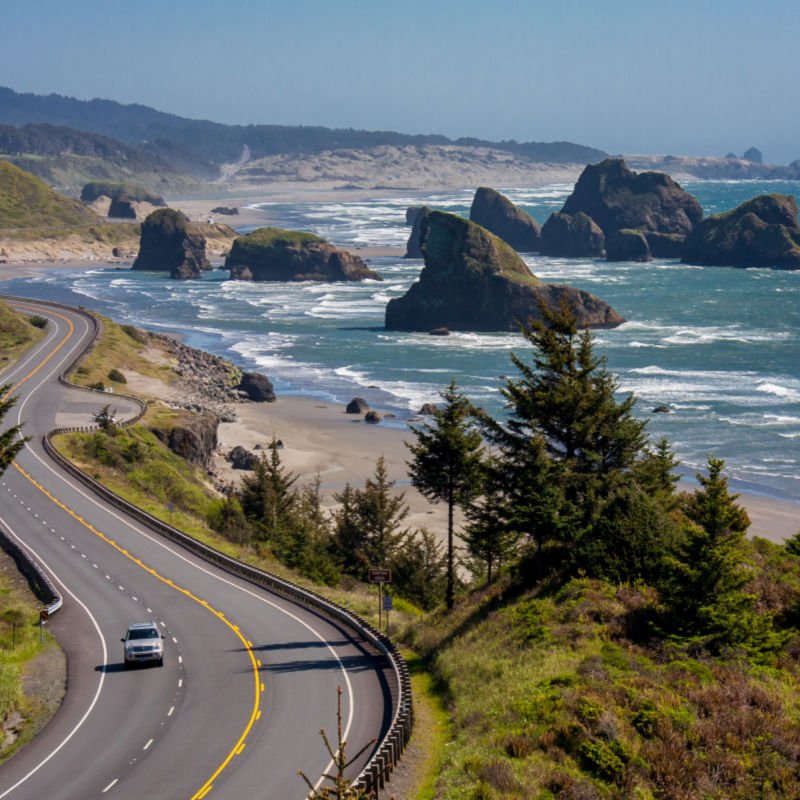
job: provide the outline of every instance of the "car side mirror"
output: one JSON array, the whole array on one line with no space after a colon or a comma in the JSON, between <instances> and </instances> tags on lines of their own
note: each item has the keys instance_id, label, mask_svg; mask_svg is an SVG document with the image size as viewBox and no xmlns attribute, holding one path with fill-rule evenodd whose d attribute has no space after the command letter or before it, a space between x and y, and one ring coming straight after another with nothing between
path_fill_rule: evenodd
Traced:
<instances>
[{"instance_id":1,"label":"car side mirror","mask_svg":"<svg viewBox=\"0 0 800 800\"><path fill-rule=\"evenodd\" d=\"M160 638L162 639L165 639L165 637L162 633Z\"/></svg>"},{"instance_id":2,"label":"car side mirror","mask_svg":"<svg viewBox=\"0 0 800 800\"><path fill-rule=\"evenodd\" d=\"M124 643L125 642L125 638L124 637L119 640Z\"/></svg>"}]
</instances>

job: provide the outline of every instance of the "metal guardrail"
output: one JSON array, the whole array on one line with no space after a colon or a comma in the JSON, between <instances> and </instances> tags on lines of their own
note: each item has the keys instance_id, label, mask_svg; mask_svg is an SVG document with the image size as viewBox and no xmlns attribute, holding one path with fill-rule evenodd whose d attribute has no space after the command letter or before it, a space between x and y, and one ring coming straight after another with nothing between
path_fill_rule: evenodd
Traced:
<instances>
[{"instance_id":1,"label":"metal guardrail","mask_svg":"<svg viewBox=\"0 0 800 800\"><path fill-rule=\"evenodd\" d=\"M80 469L56 450L51 440L52 436L64 433L97 431L97 426L56 428L43 436L43 444L47 454L64 469L105 500L160 534L203 559L254 584L268 589L316 611L354 630L383 654L395 676L395 687L391 693L395 702L393 717L389 729L375 752L353 784L378 800L411 737L414 718L410 674L406 663L396 646L388 637L354 612L311 591L233 558L165 523L115 494ZM16 297L11 299L38 303L79 313L92 322L94 330L92 339L77 357L59 376L59 381L65 385L106 396L104 392L72 384L66 377L77 361L93 344L99 332L99 321L87 311L48 301L34 301ZM141 410L134 417L118 424L125 427L136 423L145 413L147 405L137 398L123 395L139 405ZM59 595L58 608L62 604Z\"/></svg>"},{"instance_id":2,"label":"metal guardrail","mask_svg":"<svg viewBox=\"0 0 800 800\"><path fill-rule=\"evenodd\" d=\"M44 608L50 616L58 611L63 605L63 599L54 584L35 558L26 547L15 538L0 524L0 546L14 559L20 572L25 576L32 588L37 598L45 604Z\"/></svg>"}]
</instances>

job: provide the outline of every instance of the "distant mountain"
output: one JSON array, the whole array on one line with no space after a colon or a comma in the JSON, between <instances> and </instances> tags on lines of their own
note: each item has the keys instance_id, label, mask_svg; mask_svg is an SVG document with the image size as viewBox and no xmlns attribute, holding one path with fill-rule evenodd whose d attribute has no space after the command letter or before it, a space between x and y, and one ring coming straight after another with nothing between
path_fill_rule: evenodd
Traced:
<instances>
[{"instance_id":1,"label":"distant mountain","mask_svg":"<svg viewBox=\"0 0 800 800\"><path fill-rule=\"evenodd\" d=\"M0 123L0 155L50 184L76 192L87 182L95 180L138 181L161 191L167 188L189 188L196 181L169 161L154 153L122 143L107 136L49 123L28 124L21 128ZM216 169L207 163L206 168L209 177L216 175Z\"/></svg>"},{"instance_id":2,"label":"distant mountain","mask_svg":"<svg viewBox=\"0 0 800 800\"><path fill-rule=\"evenodd\" d=\"M48 123L96 133L138 148L144 145L149 153L162 157L168 162L201 176L201 165L229 163L239 159L246 145L253 159L282 154L312 154L343 149L355 150L387 146L459 145L465 147L487 147L512 153L534 161L587 164L601 160L608 155L601 150L568 142L547 143L506 141L497 143L473 138L453 140L441 135L412 135L386 131L371 131L318 127L270 125L227 125L206 120L194 120L163 112L138 104L124 105L113 101L97 99L83 101L54 94L41 96L0 87L0 122L18 127L32 123Z\"/></svg>"}]
</instances>

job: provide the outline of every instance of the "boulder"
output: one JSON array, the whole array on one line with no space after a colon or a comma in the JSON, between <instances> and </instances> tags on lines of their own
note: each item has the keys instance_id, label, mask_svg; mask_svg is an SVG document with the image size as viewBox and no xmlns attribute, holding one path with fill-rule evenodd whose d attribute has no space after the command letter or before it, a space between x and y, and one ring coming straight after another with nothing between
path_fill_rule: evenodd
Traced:
<instances>
[{"instance_id":1,"label":"boulder","mask_svg":"<svg viewBox=\"0 0 800 800\"><path fill-rule=\"evenodd\" d=\"M337 248L314 234L274 228L260 228L244 236L235 239L225 262L225 268L230 270L230 278L236 280L269 281L361 281L367 279L382 280L380 276L369 268L360 258Z\"/></svg>"},{"instance_id":2,"label":"boulder","mask_svg":"<svg viewBox=\"0 0 800 800\"><path fill-rule=\"evenodd\" d=\"M218 418L213 413L201 413L199 414L185 414L179 423L164 427L153 426L151 430L170 450L188 461L207 469L211 464L217 445Z\"/></svg>"},{"instance_id":3,"label":"boulder","mask_svg":"<svg viewBox=\"0 0 800 800\"><path fill-rule=\"evenodd\" d=\"M598 164L586 166L561 211L574 216L579 212L587 214L602 230L607 237L617 230L627 229L687 235L702 218L703 212L698 201L665 173L651 172L637 173L629 169L623 158L609 158Z\"/></svg>"},{"instance_id":4,"label":"boulder","mask_svg":"<svg viewBox=\"0 0 800 800\"><path fill-rule=\"evenodd\" d=\"M665 405L660 405L652 408L652 413L671 413L671 409Z\"/></svg>"},{"instance_id":5,"label":"boulder","mask_svg":"<svg viewBox=\"0 0 800 800\"><path fill-rule=\"evenodd\" d=\"M205 237L199 233L182 212L169 208L165 208L152 212L141 225L140 247L139 252L132 266L133 270L169 271L172 278L189 279L199 277L202 270L210 270L211 266L206 256L206 244Z\"/></svg>"},{"instance_id":6,"label":"boulder","mask_svg":"<svg viewBox=\"0 0 800 800\"><path fill-rule=\"evenodd\" d=\"M541 227L538 222L503 195L491 188L481 187L476 191L470 210L470 220L482 226L511 245L516 250L522 252L538 252L540 243Z\"/></svg>"},{"instance_id":7,"label":"boulder","mask_svg":"<svg viewBox=\"0 0 800 800\"><path fill-rule=\"evenodd\" d=\"M374 410L370 410L365 414L364 419L365 422L371 424L378 424L381 420L381 416L378 412Z\"/></svg>"},{"instance_id":8,"label":"boulder","mask_svg":"<svg viewBox=\"0 0 800 800\"><path fill-rule=\"evenodd\" d=\"M541 235L540 250L543 255L558 257L602 257L605 253L605 237L603 231L587 214L580 212L572 215L561 212L554 212L543 225Z\"/></svg>"},{"instance_id":9,"label":"boulder","mask_svg":"<svg viewBox=\"0 0 800 800\"><path fill-rule=\"evenodd\" d=\"M370 410L369 406L365 399L359 397L355 397L346 405L346 413L351 414L363 414Z\"/></svg>"},{"instance_id":10,"label":"boulder","mask_svg":"<svg viewBox=\"0 0 800 800\"><path fill-rule=\"evenodd\" d=\"M793 196L774 194L758 196L727 212L709 217L701 222L684 241L681 260L685 263L707 266L755 267L768 267L793 270L800 269L800 227L797 220L798 208Z\"/></svg>"},{"instance_id":11,"label":"boulder","mask_svg":"<svg viewBox=\"0 0 800 800\"><path fill-rule=\"evenodd\" d=\"M444 327L433 328L429 333L429 335L434 336L438 336L442 337L445 336L449 336L449 332L448 328Z\"/></svg>"},{"instance_id":12,"label":"boulder","mask_svg":"<svg viewBox=\"0 0 800 800\"><path fill-rule=\"evenodd\" d=\"M424 403L418 411L418 415L433 415L437 409L436 405L432 403Z\"/></svg>"},{"instance_id":13,"label":"boulder","mask_svg":"<svg viewBox=\"0 0 800 800\"><path fill-rule=\"evenodd\" d=\"M257 454L251 452L238 444L229 452L226 458L234 469L243 470L254 470L258 463L260 458Z\"/></svg>"},{"instance_id":14,"label":"boulder","mask_svg":"<svg viewBox=\"0 0 800 800\"><path fill-rule=\"evenodd\" d=\"M550 307L566 302L571 306L581 327L614 327L624 321L610 306L589 293L568 287L544 284L537 279L511 247L479 225L452 214L432 210L426 217L422 231L422 248L425 264L418 281L412 285L404 296L393 299L387 304L385 322L387 330L428 331L438 327L466 331L515 331L530 318L541 318L540 304Z\"/></svg>"},{"instance_id":15,"label":"boulder","mask_svg":"<svg viewBox=\"0 0 800 800\"><path fill-rule=\"evenodd\" d=\"M273 386L269 379L265 376L259 373L244 372L242 376L241 380L236 389L245 393L249 400L256 402L275 402L276 398Z\"/></svg>"},{"instance_id":16,"label":"boulder","mask_svg":"<svg viewBox=\"0 0 800 800\"><path fill-rule=\"evenodd\" d=\"M216 214L228 216L239 215L239 211L238 207L218 206L210 210L212 214Z\"/></svg>"},{"instance_id":17,"label":"boulder","mask_svg":"<svg viewBox=\"0 0 800 800\"><path fill-rule=\"evenodd\" d=\"M424 222L431 210L428 206L422 206L415 215L408 241L406 251L404 258L422 258L421 242L422 226Z\"/></svg>"},{"instance_id":18,"label":"boulder","mask_svg":"<svg viewBox=\"0 0 800 800\"><path fill-rule=\"evenodd\" d=\"M135 220L137 217L137 213L134 200L119 195L112 198L108 211L108 217L123 219L131 219Z\"/></svg>"},{"instance_id":19,"label":"boulder","mask_svg":"<svg viewBox=\"0 0 800 800\"><path fill-rule=\"evenodd\" d=\"M606 260L615 262L624 261L644 262L651 261L652 257L647 238L641 231L637 230L622 229L611 234L606 240Z\"/></svg>"},{"instance_id":20,"label":"boulder","mask_svg":"<svg viewBox=\"0 0 800 800\"><path fill-rule=\"evenodd\" d=\"M763 164L763 157L762 153L757 147L751 147L743 153L742 158L744 160L759 164Z\"/></svg>"}]
</instances>

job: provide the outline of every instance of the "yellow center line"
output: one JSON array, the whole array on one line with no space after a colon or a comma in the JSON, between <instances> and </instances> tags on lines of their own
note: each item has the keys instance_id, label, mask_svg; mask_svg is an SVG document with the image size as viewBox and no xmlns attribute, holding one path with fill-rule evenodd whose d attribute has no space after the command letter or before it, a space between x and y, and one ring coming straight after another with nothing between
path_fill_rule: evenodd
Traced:
<instances>
[{"instance_id":1,"label":"yellow center line","mask_svg":"<svg viewBox=\"0 0 800 800\"><path fill-rule=\"evenodd\" d=\"M248 722L232 749L198 791L192 796L191 800L201 800L207 796L213 787L213 783L236 755L243 751L246 739L260 715L260 695L265 689L259 678L259 664L253 652L251 644L237 627L226 619L223 612L215 609L206 601L197 597L189 590L177 585L171 580L160 575L154 568L150 567L131 555L108 536L93 526L51 493L14 461L13 467L52 502L97 537L115 549L119 553L151 575L207 610L228 626L241 641L250 658L254 679L254 703ZM50 313L66 322L69 328L67 333L53 350L34 368L14 385L0 400L11 394L46 365L74 334L74 325L68 317L48 309ZM35 307L30 310L40 310Z\"/></svg>"}]
</instances>

